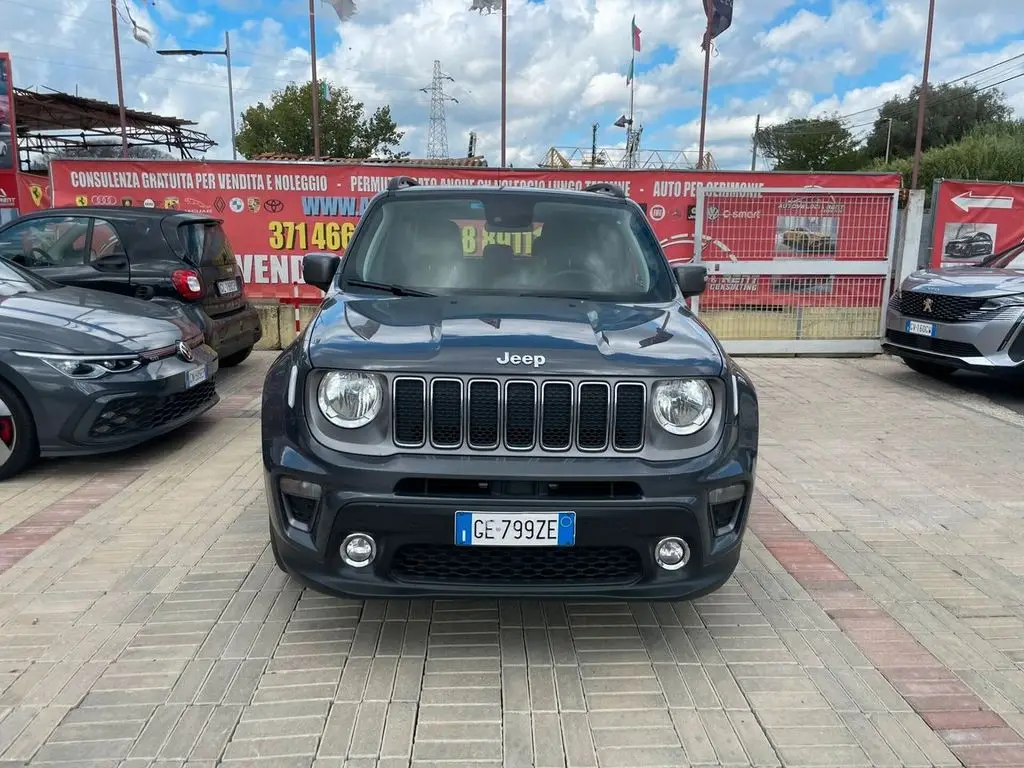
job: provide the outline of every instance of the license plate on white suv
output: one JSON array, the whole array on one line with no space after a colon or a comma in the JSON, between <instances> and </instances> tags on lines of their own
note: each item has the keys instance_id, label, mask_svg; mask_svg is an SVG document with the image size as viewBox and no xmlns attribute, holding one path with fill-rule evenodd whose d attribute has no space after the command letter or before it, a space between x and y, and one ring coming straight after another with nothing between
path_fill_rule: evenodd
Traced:
<instances>
[{"instance_id":1,"label":"license plate on white suv","mask_svg":"<svg viewBox=\"0 0 1024 768\"><path fill-rule=\"evenodd\" d=\"M530 513L525 512L495 513L456 511L455 516L455 544L459 546L549 546L572 546L575 542L575 513L566 511Z\"/></svg>"},{"instance_id":2,"label":"license plate on white suv","mask_svg":"<svg viewBox=\"0 0 1024 768\"><path fill-rule=\"evenodd\" d=\"M934 324L910 320L906 320L906 332L917 335L927 336L936 337L936 327Z\"/></svg>"},{"instance_id":3,"label":"license plate on white suv","mask_svg":"<svg viewBox=\"0 0 1024 768\"><path fill-rule=\"evenodd\" d=\"M223 280L217 282L218 293L222 296L230 295L239 292L238 279L232 279L230 280Z\"/></svg>"}]
</instances>

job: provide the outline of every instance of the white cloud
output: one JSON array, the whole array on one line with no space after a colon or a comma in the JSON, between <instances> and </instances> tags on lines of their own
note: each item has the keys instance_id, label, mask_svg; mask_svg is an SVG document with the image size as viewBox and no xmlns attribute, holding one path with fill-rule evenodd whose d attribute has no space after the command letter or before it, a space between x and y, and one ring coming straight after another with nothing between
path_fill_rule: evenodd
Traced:
<instances>
[{"instance_id":1,"label":"white cloud","mask_svg":"<svg viewBox=\"0 0 1024 768\"><path fill-rule=\"evenodd\" d=\"M642 70L647 70L655 51L669 51L662 64L638 75L637 114L645 123L645 144L653 148L695 149L703 56L698 46L703 20L699 2L673 0L509 0L508 132L510 161L517 166L534 165L552 144L589 145L591 123L601 123L600 144L622 143L623 132L610 125L628 106L629 18L635 13L643 34ZM920 77L926 5L917 0L768 0L739 6L733 27L719 39L719 53L713 61L708 140L720 167L745 167L749 162L749 139L757 112L769 123L821 112L856 113L855 123L873 120L870 109L894 94L907 92ZM428 85L435 57L454 79L447 91L459 101L448 108L449 151L464 153L470 129L478 133L479 148L496 164L499 138L500 17L469 13L470 0L407 0L402 4L361 1L355 23L340 25L330 7L322 6L318 40L320 76L347 87L370 109L387 102L406 134L404 150L423 155L429 99L420 89ZM212 0L193 14L194 0L158 0L155 6L136 0L131 14L155 33L155 47L191 47L198 30L217 31L222 8L249 17L231 29L237 111L268 97L272 90L309 78L309 58L305 46L305 1ZM91 0L4 0L0 5L0 49L12 51L16 84L74 92L111 101L116 100L108 3ZM230 157L225 61L220 57L165 58L135 42L125 26L121 40L127 106L196 120L219 144L208 157ZM958 77L1024 50L1024 43L1003 41L1024 36L1024 18L1017 0L975 0L940 4L935 31L933 73L936 80ZM1024 112L1024 78L1004 85L1013 105ZM896 62L883 78L864 79L881 61Z\"/></svg>"}]
</instances>

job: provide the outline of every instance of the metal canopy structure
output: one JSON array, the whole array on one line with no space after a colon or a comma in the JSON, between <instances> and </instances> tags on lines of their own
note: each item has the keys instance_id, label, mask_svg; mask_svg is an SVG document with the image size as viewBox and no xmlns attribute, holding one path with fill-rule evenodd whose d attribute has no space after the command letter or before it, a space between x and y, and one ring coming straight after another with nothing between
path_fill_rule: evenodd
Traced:
<instances>
[{"instance_id":1,"label":"metal canopy structure","mask_svg":"<svg viewBox=\"0 0 1024 768\"><path fill-rule=\"evenodd\" d=\"M102 101L59 92L47 93L15 88L13 93L19 151L27 168L29 156L34 153L47 154L72 148L111 144L111 139L120 139L120 119L118 105ZM217 145L209 136L191 127L198 124L192 121L128 109L126 113L129 146L161 147L172 153L177 150L182 159L188 159Z\"/></svg>"},{"instance_id":2,"label":"metal canopy structure","mask_svg":"<svg viewBox=\"0 0 1024 768\"><path fill-rule=\"evenodd\" d=\"M598 147L595 156L591 147L551 147L538 164L541 168L612 168L692 170L698 167L698 152L673 150L637 150L631 157L624 147ZM707 170L717 169L710 152L705 152L703 168Z\"/></svg>"},{"instance_id":3,"label":"metal canopy structure","mask_svg":"<svg viewBox=\"0 0 1024 768\"><path fill-rule=\"evenodd\" d=\"M449 158L399 158L391 159L369 158L351 158L321 157L317 159L311 156L282 153L263 153L250 158L255 161L288 162L313 162L346 165L390 165L476 168L484 168L488 167L485 157L480 156Z\"/></svg>"}]
</instances>

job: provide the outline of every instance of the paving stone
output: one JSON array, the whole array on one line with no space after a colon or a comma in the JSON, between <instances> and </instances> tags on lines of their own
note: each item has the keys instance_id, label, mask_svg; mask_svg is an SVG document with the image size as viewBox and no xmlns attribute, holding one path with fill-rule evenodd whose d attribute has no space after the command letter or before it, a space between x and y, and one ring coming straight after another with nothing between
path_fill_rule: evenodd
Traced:
<instances>
[{"instance_id":1,"label":"paving stone","mask_svg":"<svg viewBox=\"0 0 1024 768\"><path fill-rule=\"evenodd\" d=\"M1024 608L1018 590L1024 571L1024 475L1018 453L1021 418L940 382L927 382L887 358L855 360L748 359L743 364L757 383L763 411L759 488L740 566L729 584L698 601L675 603L483 600L341 600L304 589L276 569L266 543L258 410L261 381L274 353L259 353L220 377L224 398L199 430L157 441L133 457L107 457L41 474L11 503L0 497L0 563L24 533L37 549L0 573L0 766L64 758L84 766L212 768L216 765L337 768L581 766L929 766L1024 764Z\"/></svg>"}]
</instances>

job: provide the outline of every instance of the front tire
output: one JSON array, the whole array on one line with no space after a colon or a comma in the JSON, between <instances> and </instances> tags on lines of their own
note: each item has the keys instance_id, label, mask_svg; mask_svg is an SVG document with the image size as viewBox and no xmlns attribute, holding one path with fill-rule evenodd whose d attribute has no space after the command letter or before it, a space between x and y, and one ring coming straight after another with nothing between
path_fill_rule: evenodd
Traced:
<instances>
[{"instance_id":1,"label":"front tire","mask_svg":"<svg viewBox=\"0 0 1024 768\"><path fill-rule=\"evenodd\" d=\"M4 381L0 379L0 481L10 478L22 472L35 462L39 455L36 431L33 417L23 399L15 389Z\"/></svg>"},{"instance_id":2,"label":"front tire","mask_svg":"<svg viewBox=\"0 0 1024 768\"><path fill-rule=\"evenodd\" d=\"M903 357L902 360L910 369L918 373L935 378L946 378L955 373L955 368L941 364L924 361L909 357Z\"/></svg>"},{"instance_id":3,"label":"front tire","mask_svg":"<svg viewBox=\"0 0 1024 768\"><path fill-rule=\"evenodd\" d=\"M220 367L233 367L238 365L245 361L250 356L253 351L253 347L249 347L221 358L220 363Z\"/></svg>"}]
</instances>

